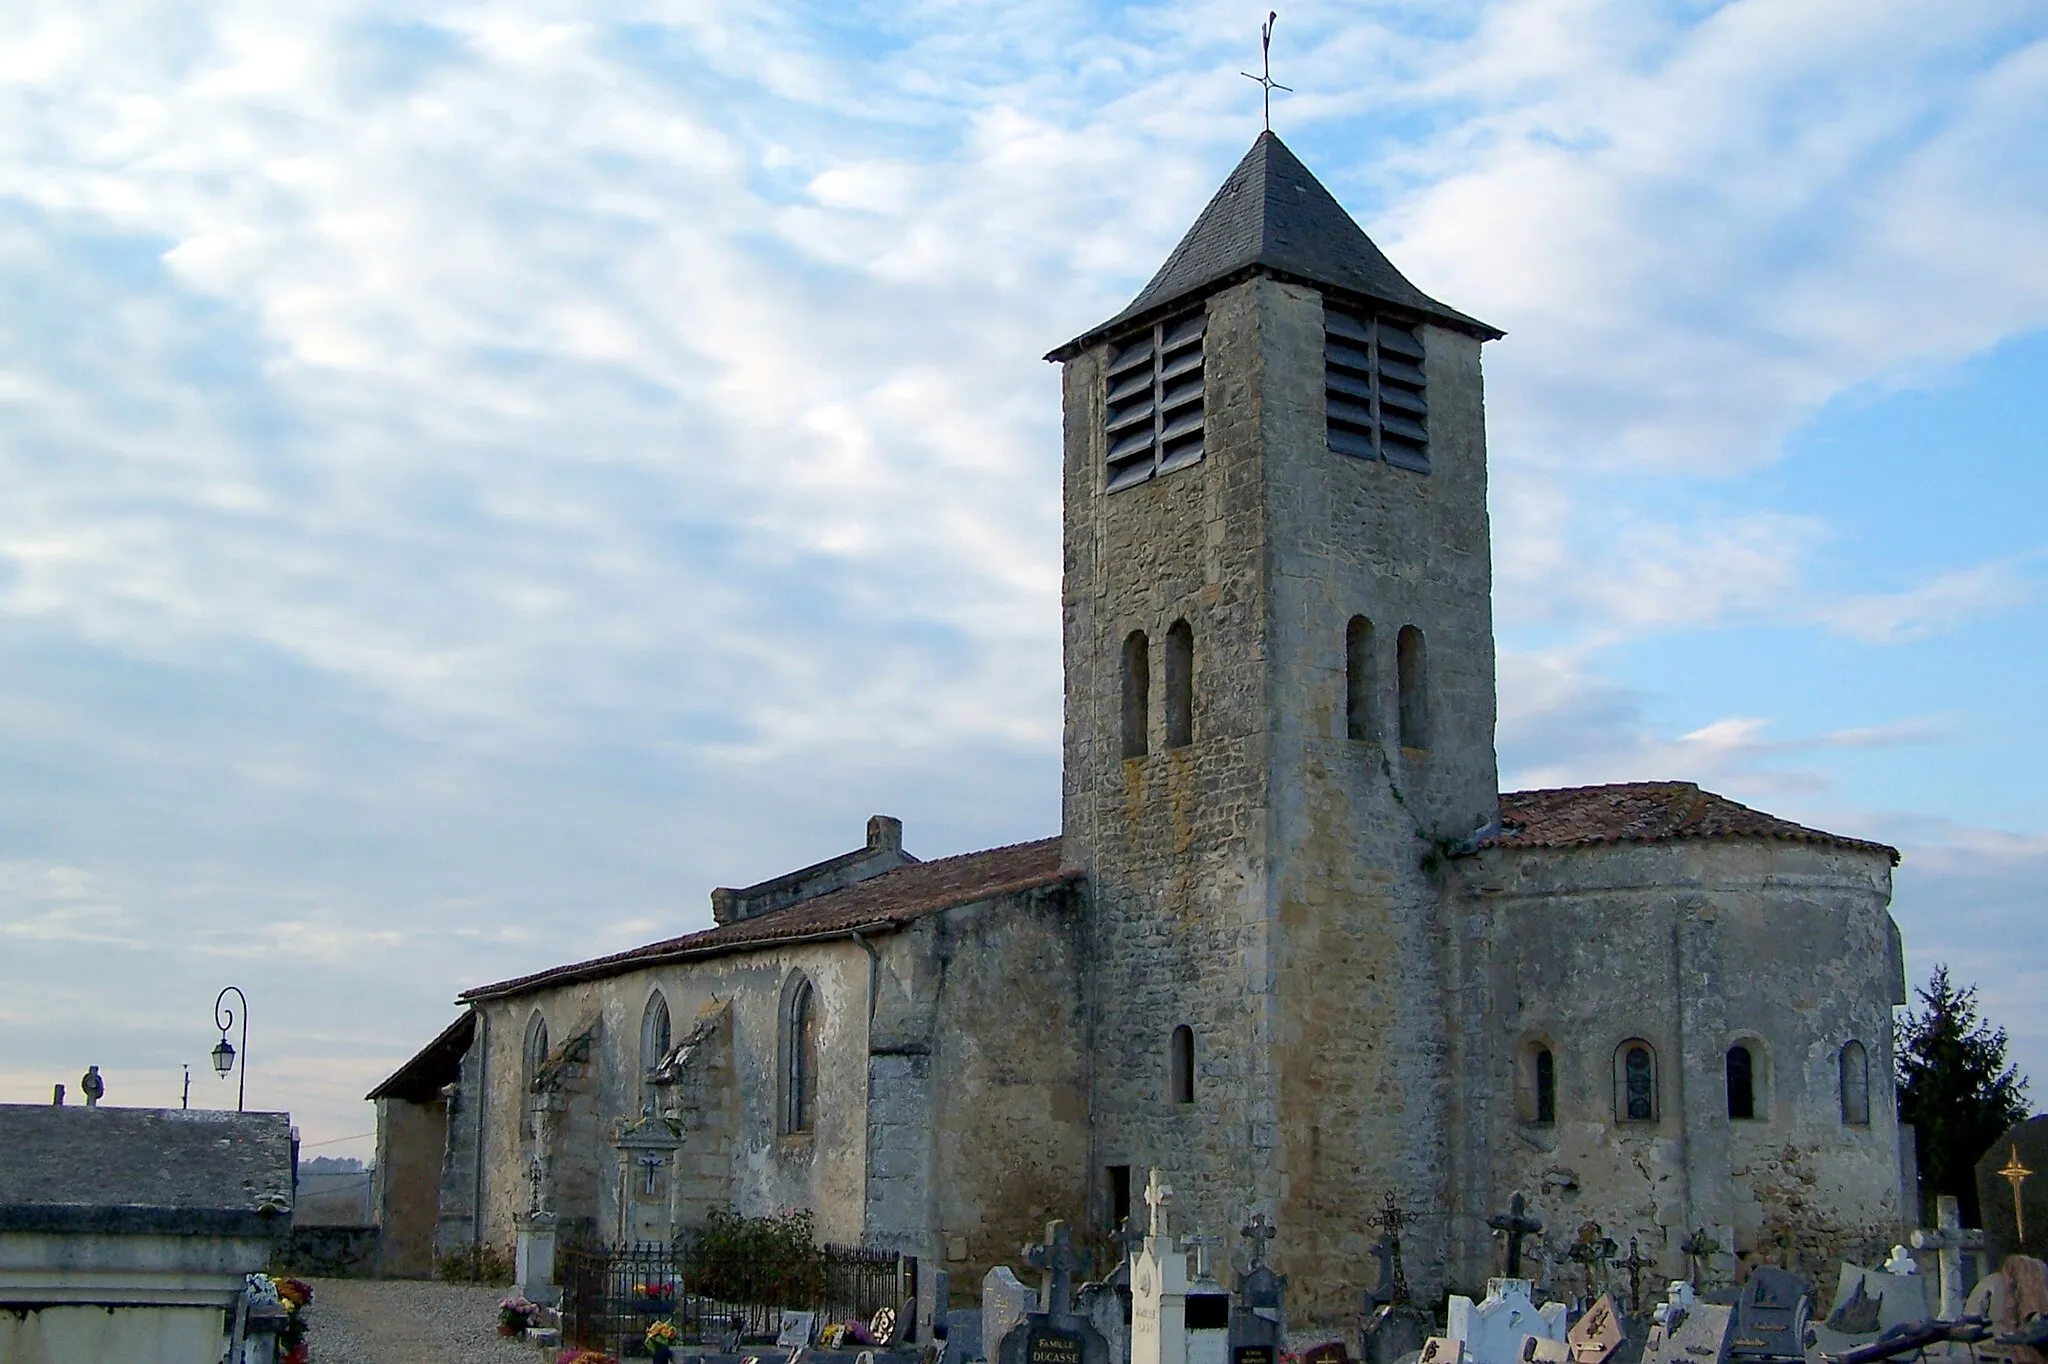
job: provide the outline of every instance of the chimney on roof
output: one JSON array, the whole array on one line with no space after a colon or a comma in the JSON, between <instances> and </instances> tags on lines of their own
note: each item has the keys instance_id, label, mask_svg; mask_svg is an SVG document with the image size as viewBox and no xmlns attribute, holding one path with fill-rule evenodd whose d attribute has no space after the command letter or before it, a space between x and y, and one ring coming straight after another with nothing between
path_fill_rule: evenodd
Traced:
<instances>
[{"instance_id":1,"label":"chimney on roof","mask_svg":"<svg viewBox=\"0 0 2048 1364\"><path fill-rule=\"evenodd\" d=\"M903 845L901 820L895 817L877 813L869 818L867 825L867 849L877 851L900 851Z\"/></svg>"},{"instance_id":2,"label":"chimney on roof","mask_svg":"<svg viewBox=\"0 0 2048 1364\"><path fill-rule=\"evenodd\" d=\"M892 816L878 814L867 820L865 844L844 854L749 887L715 889L710 893L714 923L721 926L787 907L813 897L841 889L917 861L903 850L902 821Z\"/></svg>"}]
</instances>

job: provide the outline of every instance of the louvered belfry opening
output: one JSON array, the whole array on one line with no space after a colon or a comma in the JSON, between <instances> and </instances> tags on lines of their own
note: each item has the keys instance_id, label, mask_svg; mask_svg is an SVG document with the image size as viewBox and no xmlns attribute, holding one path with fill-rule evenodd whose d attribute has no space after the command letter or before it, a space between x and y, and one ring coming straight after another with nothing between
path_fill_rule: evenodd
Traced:
<instances>
[{"instance_id":1,"label":"louvered belfry opening","mask_svg":"<svg viewBox=\"0 0 2048 1364\"><path fill-rule=\"evenodd\" d=\"M1113 350L1108 370L1105 428L1108 441L1106 490L1114 491L1199 461L1203 456L1204 313L1196 311L1157 324Z\"/></svg>"},{"instance_id":2,"label":"louvered belfry opening","mask_svg":"<svg viewBox=\"0 0 2048 1364\"><path fill-rule=\"evenodd\" d=\"M1382 317L1362 316L1325 305L1326 410L1329 448L1361 459L1383 459L1395 466L1420 472L1429 471L1427 417L1422 341L1414 328Z\"/></svg>"}]
</instances>

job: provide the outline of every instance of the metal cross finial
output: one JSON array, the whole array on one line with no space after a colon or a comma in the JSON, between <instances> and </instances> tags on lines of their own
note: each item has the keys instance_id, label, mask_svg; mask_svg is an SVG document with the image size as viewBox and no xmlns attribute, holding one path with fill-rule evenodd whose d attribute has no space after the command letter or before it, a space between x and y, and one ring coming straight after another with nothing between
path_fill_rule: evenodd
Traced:
<instances>
[{"instance_id":1,"label":"metal cross finial","mask_svg":"<svg viewBox=\"0 0 2048 1364\"><path fill-rule=\"evenodd\" d=\"M1708 1261L1719 1249L1718 1245L1708 1234L1705 1227L1696 1229L1678 1248L1687 1257L1689 1274L1696 1287L1702 1285Z\"/></svg>"},{"instance_id":2,"label":"metal cross finial","mask_svg":"<svg viewBox=\"0 0 2048 1364\"><path fill-rule=\"evenodd\" d=\"M1603 1235L1599 1223L1589 1221L1581 1225L1576 1243L1567 1254L1567 1258L1582 1265L1584 1271L1586 1297L1593 1298L1596 1267L1612 1259L1618 1247L1614 1240Z\"/></svg>"},{"instance_id":3,"label":"metal cross finial","mask_svg":"<svg viewBox=\"0 0 2048 1364\"><path fill-rule=\"evenodd\" d=\"M542 1190L544 1174L544 1167L541 1158L536 1154L529 1163L530 1201L529 1214L538 1214L543 1210L542 1199Z\"/></svg>"},{"instance_id":4,"label":"metal cross finial","mask_svg":"<svg viewBox=\"0 0 2048 1364\"><path fill-rule=\"evenodd\" d=\"M1172 1197L1173 1189L1162 1181L1159 1169L1152 1167L1143 1196L1150 1210L1149 1237L1158 1238L1163 1234L1162 1223L1162 1207Z\"/></svg>"},{"instance_id":5,"label":"metal cross finial","mask_svg":"<svg viewBox=\"0 0 2048 1364\"><path fill-rule=\"evenodd\" d=\"M2021 1192L2024 1181L2035 1172L2024 1166L2017 1152L2016 1143L2011 1146L2009 1162L1997 1172L2011 1184L2016 1225L2017 1240L2023 1243L2025 1239L2024 1220Z\"/></svg>"},{"instance_id":6,"label":"metal cross finial","mask_svg":"<svg viewBox=\"0 0 2048 1364\"><path fill-rule=\"evenodd\" d=\"M1240 72L1247 78L1252 79L1262 86L1265 131L1271 132L1270 93L1276 89L1292 93L1292 88L1276 83L1270 76L1270 43L1277 12L1269 12L1269 17L1262 26L1262 73L1256 76L1248 72Z\"/></svg>"}]
</instances>

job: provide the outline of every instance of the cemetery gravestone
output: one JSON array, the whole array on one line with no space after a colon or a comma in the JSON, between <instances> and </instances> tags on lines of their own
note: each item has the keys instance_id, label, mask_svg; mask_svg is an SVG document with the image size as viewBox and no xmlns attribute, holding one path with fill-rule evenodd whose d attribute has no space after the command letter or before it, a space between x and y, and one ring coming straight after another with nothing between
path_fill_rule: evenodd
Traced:
<instances>
[{"instance_id":1,"label":"cemetery gravestone","mask_svg":"<svg viewBox=\"0 0 2048 1364\"><path fill-rule=\"evenodd\" d=\"M1131 1274L1133 1305L1131 1332L1131 1364L1186 1364L1185 1301L1188 1288L1187 1258L1164 1229L1163 1208L1173 1192L1152 1169L1144 1195L1150 1210L1150 1228L1133 1263Z\"/></svg>"},{"instance_id":2,"label":"cemetery gravestone","mask_svg":"<svg viewBox=\"0 0 2048 1364\"><path fill-rule=\"evenodd\" d=\"M985 1358L981 1336L983 1316L979 1309L957 1309L948 1312L945 1321L944 1349L939 1364L969 1364L973 1361Z\"/></svg>"},{"instance_id":3,"label":"cemetery gravestone","mask_svg":"<svg viewBox=\"0 0 2048 1364\"><path fill-rule=\"evenodd\" d=\"M983 1278L979 1340L989 1359L995 1358L1004 1340L1038 1305L1036 1292L1022 1284L1007 1266L997 1266L989 1271Z\"/></svg>"},{"instance_id":4,"label":"cemetery gravestone","mask_svg":"<svg viewBox=\"0 0 2048 1364\"><path fill-rule=\"evenodd\" d=\"M1605 1364L1624 1344L1626 1335L1611 1296L1603 1294L1593 1305L1567 1332L1566 1341L1569 1357L1573 1364Z\"/></svg>"},{"instance_id":5,"label":"cemetery gravestone","mask_svg":"<svg viewBox=\"0 0 2048 1364\"><path fill-rule=\"evenodd\" d=\"M785 1349L799 1349L810 1345L815 1328L815 1313L806 1311L785 1311L781 1314L776 1346Z\"/></svg>"},{"instance_id":6,"label":"cemetery gravestone","mask_svg":"<svg viewBox=\"0 0 2048 1364\"><path fill-rule=\"evenodd\" d=\"M1813 1326L1817 1347L1825 1354L1838 1354L1875 1340L1879 1334L1895 1326L1928 1319L1931 1315L1926 1279L1916 1273L1902 1275L1843 1263L1829 1316Z\"/></svg>"},{"instance_id":7,"label":"cemetery gravestone","mask_svg":"<svg viewBox=\"0 0 2048 1364\"><path fill-rule=\"evenodd\" d=\"M1694 1302L1683 1308L1672 1302L1659 1309L1657 1324L1652 1327L1643 1353L1643 1364L1727 1364L1729 1357L1728 1341L1733 1332L1735 1307ZM1690 1286L1685 1284L1686 1296L1691 1294Z\"/></svg>"},{"instance_id":8,"label":"cemetery gravestone","mask_svg":"<svg viewBox=\"0 0 2048 1364\"><path fill-rule=\"evenodd\" d=\"M1450 1297L1446 1335L1462 1341L1471 1364L1516 1364L1522 1358L1525 1335L1553 1341L1564 1340L1566 1308L1562 1303L1548 1303L1539 1309L1532 1300L1533 1285L1526 1279L1497 1278L1489 1280L1487 1299L1476 1304L1469 1298L1458 1294Z\"/></svg>"},{"instance_id":9,"label":"cemetery gravestone","mask_svg":"<svg viewBox=\"0 0 2048 1364\"><path fill-rule=\"evenodd\" d=\"M1001 1340L996 1357L997 1364L1109 1364L1108 1343L1087 1319L1072 1311L1072 1272L1078 1262L1072 1247L1070 1229L1064 1221L1050 1223L1038 1258L1048 1273L1046 1310L1031 1312Z\"/></svg>"},{"instance_id":10,"label":"cemetery gravestone","mask_svg":"<svg viewBox=\"0 0 2048 1364\"><path fill-rule=\"evenodd\" d=\"M2048 1116L2040 1116L2018 1124L1994 1142L1974 1167L1984 1229L1994 1253L1993 1264L2014 1253L2048 1260Z\"/></svg>"},{"instance_id":11,"label":"cemetery gravestone","mask_svg":"<svg viewBox=\"0 0 2048 1364\"><path fill-rule=\"evenodd\" d=\"M1129 1329L1127 1300L1114 1283L1087 1283L1076 1294L1075 1313L1086 1318L1107 1343L1111 1364L1129 1364Z\"/></svg>"},{"instance_id":12,"label":"cemetery gravestone","mask_svg":"<svg viewBox=\"0 0 2048 1364\"><path fill-rule=\"evenodd\" d=\"M1349 1364L1344 1342L1340 1341L1333 1341L1315 1345L1301 1354L1302 1364Z\"/></svg>"},{"instance_id":13,"label":"cemetery gravestone","mask_svg":"<svg viewBox=\"0 0 2048 1364\"><path fill-rule=\"evenodd\" d=\"M1735 1323L1728 1350L1732 1358L1759 1360L1803 1360L1810 1305L1803 1280L1782 1268L1765 1265L1754 1269L1736 1304Z\"/></svg>"}]
</instances>

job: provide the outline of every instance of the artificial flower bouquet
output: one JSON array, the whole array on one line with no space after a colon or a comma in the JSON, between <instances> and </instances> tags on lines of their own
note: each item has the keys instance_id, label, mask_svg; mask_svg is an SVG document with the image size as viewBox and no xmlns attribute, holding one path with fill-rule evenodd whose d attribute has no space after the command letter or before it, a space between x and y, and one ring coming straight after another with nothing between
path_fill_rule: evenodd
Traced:
<instances>
[{"instance_id":1,"label":"artificial flower bouquet","mask_svg":"<svg viewBox=\"0 0 2048 1364\"><path fill-rule=\"evenodd\" d=\"M499 1307L499 1334L507 1336L519 1335L531 1326L540 1309L537 1303L523 1297L514 1295L501 1300Z\"/></svg>"}]
</instances>

